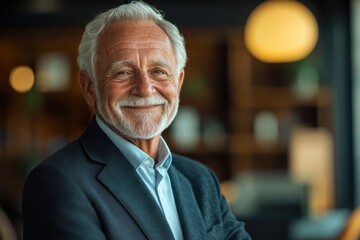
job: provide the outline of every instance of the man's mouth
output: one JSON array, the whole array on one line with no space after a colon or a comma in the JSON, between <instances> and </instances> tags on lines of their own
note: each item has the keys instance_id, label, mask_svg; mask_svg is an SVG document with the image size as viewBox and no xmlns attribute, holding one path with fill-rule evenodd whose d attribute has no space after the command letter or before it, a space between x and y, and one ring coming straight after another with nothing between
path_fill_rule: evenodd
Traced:
<instances>
[{"instance_id":1,"label":"man's mouth","mask_svg":"<svg viewBox=\"0 0 360 240\"><path fill-rule=\"evenodd\" d=\"M128 106L122 106L122 108L126 109L130 109L140 111L146 111L153 110L159 107L161 107L164 105L162 104L153 104L155 105L150 105Z\"/></svg>"}]
</instances>

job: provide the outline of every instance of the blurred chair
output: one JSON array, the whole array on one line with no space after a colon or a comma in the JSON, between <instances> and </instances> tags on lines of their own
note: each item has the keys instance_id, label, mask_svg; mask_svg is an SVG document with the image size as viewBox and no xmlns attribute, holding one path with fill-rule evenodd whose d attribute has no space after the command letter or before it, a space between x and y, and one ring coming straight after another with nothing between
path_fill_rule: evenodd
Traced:
<instances>
[{"instance_id":1,"label":"blurred chair","mask_svg":"<svg viewBox=\"0 0 360 240\"><path fill-rule=\"evenodd\" d=\"M17 240L17 238L15 230L13 225L7 215L0 206L0 240Z\"/></svg>"},{"instance_id":2,"label":"blurred chair","mask_svg":"<svg viewBox=\"0 0 360 240\"><path fill-rule=\"evenodd\" d=\"M290 228L292 222L304 216L307 208L306 203L307 188L300 184L294 182L286 171L258 171L254 172L244 172L234 176L233 180L222 183L221 188L224 195L228 200L234 215L246 223L246 227L253 239L280 240L287 240Z\"/></svg>"},{"instance_id":3,"label":"blurred chair","mask_svg":"<svg viewBox=\"0 0 360 240\"><path fill-rule=\"evenodd\" d=\"M356 240L360 239L360 207L358 207L351 215L348 220L348 221L345 227L338 238L336 239L339 240Z\"/></svg>"},{"instance_id":4,"label":"blurred chair","mask_svg":"<svg viewBox=\"0 0 360 240\"><path fill-rule=\"evenodd\" d=\"M289 239L294 240L341 240L338 237L345 227L348 219L350 215L348 209L337 209L328 212L320 216L312 217L307 216L297 220L292 223L290 229L290 234Z\"/></svg>"}]
</instances>

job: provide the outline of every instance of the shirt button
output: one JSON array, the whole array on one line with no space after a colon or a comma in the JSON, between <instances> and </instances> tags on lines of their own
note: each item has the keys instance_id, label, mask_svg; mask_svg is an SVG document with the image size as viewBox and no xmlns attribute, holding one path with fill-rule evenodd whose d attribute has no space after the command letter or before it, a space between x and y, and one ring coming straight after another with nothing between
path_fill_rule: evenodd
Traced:
<instances>
[{"instance_id":1,"label":"shirt button","mask_svg":"<svg viewBox=\"0 0 360 240\"><path fill-rule=\"evenodd\" d=\"M151 160L149 159L147 159L143 161L143 164L148 167L152 166L151 165Z\"/></svg>"}]
</instances>

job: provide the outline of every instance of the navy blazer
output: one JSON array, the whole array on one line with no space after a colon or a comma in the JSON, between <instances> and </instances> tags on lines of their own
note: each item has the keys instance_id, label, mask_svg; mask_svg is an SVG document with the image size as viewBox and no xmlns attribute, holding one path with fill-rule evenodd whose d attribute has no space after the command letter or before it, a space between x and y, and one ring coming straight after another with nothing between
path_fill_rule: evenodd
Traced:
<instances>
[{"instance_id":1,"label":"navy blazer","mask_svg":"<svg viewBox=\"0 0 360 240\"><path fill-rule=\"evenodd\" d=\"M23 193L23 213L24 227L23 232L24 240L40 240L44 239L55 240L101 240L106 239L111 240L130 239L170 240L174 238L164 215L136 171L125 157L102 131L93 119L79 140L74 141L45 160L32 170L26 180ZM244 228L244 224L238 221L231 212L225 198L221 195L218 182L211 170L198 162L174 154L169 173L183 233L185 239L195 240L228 239L250 239Z\"/></svg>"}]
</instances>

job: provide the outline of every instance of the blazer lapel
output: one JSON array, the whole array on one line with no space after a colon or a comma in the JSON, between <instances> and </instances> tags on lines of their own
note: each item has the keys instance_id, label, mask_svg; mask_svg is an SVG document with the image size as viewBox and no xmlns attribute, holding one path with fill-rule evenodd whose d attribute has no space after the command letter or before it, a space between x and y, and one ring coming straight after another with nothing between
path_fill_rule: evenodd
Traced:
<instances>
[{"instance_id":1,"label":"blazer lapel","mask_svg":"<svg viewBox=\"0 0 360 240\"><path fill-rule=\"evenodd\" d=\"M132 164L124 164L129 162L124 157L108 163L98 176L98 178L114 195L131 215L139 225L147 237L154 240L165 240L174 239L165 217L150 193L131 165Z\"/></svg>"},{"instance_id":2,"label":"blazer lapel","mask_svg":"<svg viewBox=\"0 0 360 240\"><path fill-rule=\"evenodd\" d=\"M202 216L196 200L193 194L193 190L190 183L186 177L182 174L172 165L169 170L174 195L182 228L184 238L193 240L194 239L204 239L205 234L205 228Z\"/></svg>"},{"instance_id":3,"label":"blazer lapel","mask_svg":"<svg viewBox=\"0 0 360 240\"><path fill-rule=\"evenodd\" d=\"M166 240L173 239L173 235L164 215L134 168L129 162L97 125L95 120L93 119L88 128L83 135L81 140L85 149L93 160L100 162L105 164L104 168L98 175L98 180L104 184L114 195L134 219L147 237L149 240Z\"/></svg>"}]
</instances>

